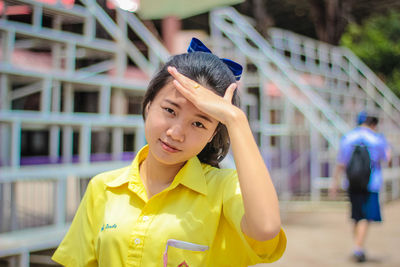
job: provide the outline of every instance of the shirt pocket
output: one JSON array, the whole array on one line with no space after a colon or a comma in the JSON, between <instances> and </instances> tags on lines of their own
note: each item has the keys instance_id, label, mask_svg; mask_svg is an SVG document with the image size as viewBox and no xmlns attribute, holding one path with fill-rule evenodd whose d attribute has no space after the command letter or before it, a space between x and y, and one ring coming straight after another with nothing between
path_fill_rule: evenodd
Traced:
<instances>
[{"instance_id":1,"label":"shirt pocket","mask_svg":"<svg viewBox=\"0 0 400 267\"><path fill-rule=\"evenodd\" d=\"M209 248L208 246L189 242L173 239L167 240L166 248L163 255L163 267L188 267L205 266Z\"/></svg>"}]
</instances>

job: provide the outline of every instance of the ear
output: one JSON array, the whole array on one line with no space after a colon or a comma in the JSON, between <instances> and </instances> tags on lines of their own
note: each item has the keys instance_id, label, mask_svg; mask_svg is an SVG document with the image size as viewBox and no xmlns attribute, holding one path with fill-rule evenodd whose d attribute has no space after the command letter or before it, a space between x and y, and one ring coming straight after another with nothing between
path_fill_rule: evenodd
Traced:
<instances>
[{"instance_id":1,"label":"ear","mask_svg":"<svg viewBox=\"0 0 400 267\"><path fill-rule=\"evenodd\" d=\"M144 116L146 119L151 103L151 101L150 101L146 104L145 111L144 109L145 114L144 115L146 116Z\"/></svg>"}]
</instances>

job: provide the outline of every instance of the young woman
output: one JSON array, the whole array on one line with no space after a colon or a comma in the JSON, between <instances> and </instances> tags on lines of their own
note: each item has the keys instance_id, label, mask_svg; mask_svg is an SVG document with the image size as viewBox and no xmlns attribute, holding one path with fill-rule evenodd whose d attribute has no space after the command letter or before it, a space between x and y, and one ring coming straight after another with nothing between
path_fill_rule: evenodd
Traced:
<instances>
[{"instance_id":1,"label":"young woman","mask_svg":"<svg viewBox=\"0 0 400 267\"><path fill-rule=\"evenodd\" d=\"M100 174L91 180L69 231L53 256L53 260L67 266L245 266L265 262L273 262L280 258L286 248L286 238L281 226L278 199L267 169L257 147L245 115L237 105L236 90L237 86L233 69L240 79L241 69L237 63L216 57L198 39L193 39L187 53L173 56L151 80L143 102L143 115L145 126L145 134L148 145L141 149L129 167ZM227 153L231 144L237 170L219 169L218 164Z\"/></svg>"}]
</instances>

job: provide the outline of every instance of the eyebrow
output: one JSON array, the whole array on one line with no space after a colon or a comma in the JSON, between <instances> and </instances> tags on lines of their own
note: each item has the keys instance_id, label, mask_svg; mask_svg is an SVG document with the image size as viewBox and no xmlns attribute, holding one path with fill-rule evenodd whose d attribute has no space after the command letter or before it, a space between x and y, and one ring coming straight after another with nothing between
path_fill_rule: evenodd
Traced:
<instances>
[{"instance_id":1,"label":"eyebrow","mask_svg":"<svg viewBox=\"0 0 400 267\"><path fill-rule=\"evenodd\" d=\"M182 109L180 105L179 104L168 99L165 99L163 100L174 106L180 109ZM195 114L195 116L199 117L211 123L212 123L212 120L208 117L204 115L200 114Z\"/></svg>"}]
</instances>

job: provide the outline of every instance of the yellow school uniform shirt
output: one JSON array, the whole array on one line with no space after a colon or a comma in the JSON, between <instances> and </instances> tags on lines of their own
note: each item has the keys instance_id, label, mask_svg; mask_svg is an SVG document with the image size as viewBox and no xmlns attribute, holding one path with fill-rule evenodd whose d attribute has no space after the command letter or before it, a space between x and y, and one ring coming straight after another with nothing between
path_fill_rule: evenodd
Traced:
<instances>
[{"instance_id":1,"label":"yellow school uniform shirt","mask_svg":"<svg viewBox=\"0 0 400 267\"><path fill-rule=\"evenodd\" d=\"M245 266L276 261L280 258L286 248L286 237L282 229L274 239L262 242L251 239L242 233L240 223L244 211L236 170L219 169L200 162L196 156L190 159L178 173L169 187L148 200L139 173L139 165L146 157L148 153L147 145L138 154L129 167L99 174L91 180L68 232L53 256L53 260L65 266L102 266L106 267L127 266L159 267L164 266Z\"/></svg>"}]
</instances>

